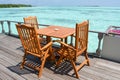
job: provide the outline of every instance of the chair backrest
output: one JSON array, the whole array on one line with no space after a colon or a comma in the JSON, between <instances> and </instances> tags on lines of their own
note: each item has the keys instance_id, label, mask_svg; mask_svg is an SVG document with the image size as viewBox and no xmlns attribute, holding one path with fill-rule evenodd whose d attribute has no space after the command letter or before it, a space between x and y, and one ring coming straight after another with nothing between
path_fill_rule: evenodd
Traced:
<instances>
[{"instance_id":1,"label":"chair backrest","mask_svg":"<svg viewBox=\"0 0 120 80\"><path fill-rule=\"evenodd\" d=\"M38 29L39 28L37 18L36 16L30 16L23 18L24 19L24 23L28 25L32 26Z\"/></svg>"},{"instance_id":2,"label":"chair backrest","mask_svg":"<svg viewBox=\"0 0 120 80\"><path fill-rule=\"evenodd\" d=\"M18 33L20 37L21 42L25 51L29 53L35 55L37 55L41 52L39 52L41 47L40 44L39 39L38 39L35 27L30 27L26 25L22 24L16 24L16 26Z\"/></svg>"},{"instance_id":3,"label":"chair backrest","mask_svg":"<svg viewBox=\"0 0 120 80\"><path fill-rule=\"evenodd\" d=\"M88 31L89 25L89 21L88 20L81 23L77 24L76 25L76 35L75 39L76 37L75 42L75 48L77 51L78 52L82 50L84 51L84 49L87 49L88 37Z\"/></svg>"}]
</instances>

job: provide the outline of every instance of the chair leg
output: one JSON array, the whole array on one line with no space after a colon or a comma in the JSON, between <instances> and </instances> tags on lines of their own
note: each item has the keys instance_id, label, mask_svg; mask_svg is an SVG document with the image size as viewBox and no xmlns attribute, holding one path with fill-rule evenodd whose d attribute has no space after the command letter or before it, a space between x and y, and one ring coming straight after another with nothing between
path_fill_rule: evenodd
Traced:
<instances>
[{"instance_id":1,"label":"chair leg","mask_svg":"<svg viewBox=\"0 0 120 80\"><path fill-rule=\"evenodd\" d=\"M55 55L53 54L55 50L54 49L53 50L51 46L49 50L50 55L50 59L51 61L55 61Z\"/></svg>"},{"instance_id":2,"label":"chair leg","mask_svg":"<svg viewBox=\"0 0 120 80\"><path fill-rule=\"evenodd\" d=\"M73 60L70 60L71 63L73 67L76 77L77 78L79 78L79 76L75 63Z\"/></svg>"},{"instance_id":3,"label":"chair leg","mask_svg":"<svg viewBox=\"0 0 120 80\"><path fill-rule=\"evenodd\" d=\"M41 77L43 68L45 64L46 58L47 55L45 55L42 60L41 67L40 65L38 77Z\"/></svg>"},{"instance_id":4,"label":"chair leg","mask_svg":"<svg viewBox=\"0 0 120 80\"><path fill-rule=\"evenodd\" d=\"M60 57L56 63L56 67L58 67L62 61L63 60L63 56L60 56Z\"/></svg>"},{"instance_id":5,"label":"chair leg","mask_svg":"<svg viewBox=\"0 0 120 80\"><path fill-rule=\"evenodd\" d=\"M85 50L85 58L87 61L87 65L90 66L88 55L88 54Z\"/></svg>"},{"instance_id":6,"label":"chair leg","mask_svg":"<svg viewBox=\"0 0 120 80\"><path fill-rule=\"evenodd\" d=\"M26 52L23 57L22 63L21 64L20 69L23 69L24 65L26 60L25 61L27 54Z\"/></svg>"}]
</instances>

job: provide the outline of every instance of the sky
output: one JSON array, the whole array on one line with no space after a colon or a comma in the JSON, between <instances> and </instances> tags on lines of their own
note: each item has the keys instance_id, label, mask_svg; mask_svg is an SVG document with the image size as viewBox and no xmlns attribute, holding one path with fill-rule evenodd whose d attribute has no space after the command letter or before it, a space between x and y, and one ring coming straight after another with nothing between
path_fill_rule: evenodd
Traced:
<instances>
[{"instance_id":1,"label":"sky","mask_svg":"<svg viewBox=\"0 0 120 80\"><path fill-rule=\"evenodd\" d=\"M120 7L120 0L0 0L0 4L29 4L35 6L104 6L107 7L105 6L112 7Z\"/></svg>"}]
</instances>

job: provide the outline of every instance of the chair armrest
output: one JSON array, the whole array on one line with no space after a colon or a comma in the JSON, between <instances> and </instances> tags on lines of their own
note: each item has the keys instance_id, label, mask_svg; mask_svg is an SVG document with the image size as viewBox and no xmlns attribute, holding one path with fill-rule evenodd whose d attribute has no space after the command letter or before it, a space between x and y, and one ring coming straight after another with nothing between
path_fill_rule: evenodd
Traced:
<instances>
[{"instance_id":1,"label":"chair armrest","mask_svg":"<svg viewBox=\"0 0 120 80\"><path fill-rule=\"evenodd\" d=\"M42 47L41 49L42 51L46 49L51 46L52 46L52 43L54 42L49 42L49 43Z\"/></svg>"},{"instance_id":2,"label":"chair armrest","mask_svg":"<svg viewBox=\"0 0 120 80\"><path fill-rule=\"evenodd\" d=\"M55 40L52 42L57 42L67 47L76 51L77 50L73 47L59 40Z\"/></svg>"}]
</instances>

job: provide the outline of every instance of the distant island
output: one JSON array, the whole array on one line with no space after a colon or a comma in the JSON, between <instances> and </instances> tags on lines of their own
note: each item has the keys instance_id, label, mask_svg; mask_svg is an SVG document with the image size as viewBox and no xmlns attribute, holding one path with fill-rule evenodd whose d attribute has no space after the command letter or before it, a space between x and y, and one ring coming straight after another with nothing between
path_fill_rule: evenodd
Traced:
<instances>
[{"instance_id":1,"label":"distant island","mask_svg":"<svg viewBox=\"0 0 120 80\"><path fill-rule=\"evenodd\" d=\"M33 7L31 5L19 4L0 4L0 8L8 8L21 7Z\"/></svg>"}]
</instances>

